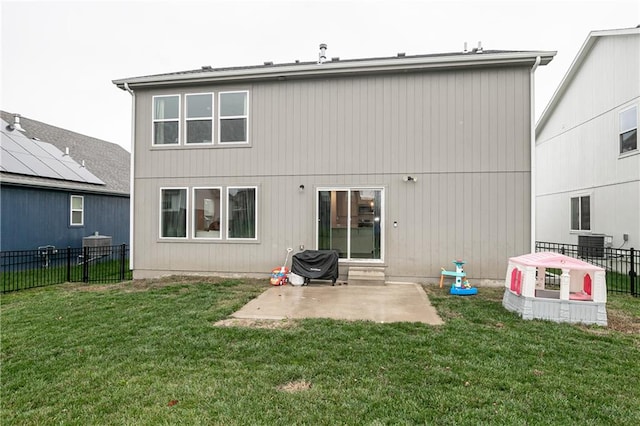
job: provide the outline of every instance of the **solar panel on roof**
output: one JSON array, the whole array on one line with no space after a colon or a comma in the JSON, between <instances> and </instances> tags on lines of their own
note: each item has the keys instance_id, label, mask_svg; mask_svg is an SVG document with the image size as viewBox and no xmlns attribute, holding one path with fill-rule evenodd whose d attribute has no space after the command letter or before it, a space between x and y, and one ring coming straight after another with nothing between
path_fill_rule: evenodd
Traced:
<instances>
[{"instance_id":1,"label":"solar panel on roof","mask_svg":"<svg viewBox=\"0 0 640 426\"><path fill-rule=\"evenodd\" d=\"M51 144L45 142L32 140L14 130L10 135L3 125L0 162L2 171L10 173L58 179L78 182L104 185L104 182L78 163Z\"/></svg>"}]
</instances>

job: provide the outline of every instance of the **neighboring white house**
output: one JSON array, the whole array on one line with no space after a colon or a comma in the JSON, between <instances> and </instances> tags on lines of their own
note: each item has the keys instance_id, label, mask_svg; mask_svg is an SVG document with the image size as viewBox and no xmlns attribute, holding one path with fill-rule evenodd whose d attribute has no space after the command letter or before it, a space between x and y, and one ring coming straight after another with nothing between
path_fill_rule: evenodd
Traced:
<instances>
[{"instance_id":1,"label":"neighboring white house","mask_svg":"<svg viewBox=\"0 0 640 426\"><path fill-rule=\"evenodd\" d=\"M637 136L640 105L640 28L595 31L590 33L538 122L536 129L536 240L577 244L581 235L592 236L613 247L640 248L640 153Z\"/></svg>"}]
</instances>

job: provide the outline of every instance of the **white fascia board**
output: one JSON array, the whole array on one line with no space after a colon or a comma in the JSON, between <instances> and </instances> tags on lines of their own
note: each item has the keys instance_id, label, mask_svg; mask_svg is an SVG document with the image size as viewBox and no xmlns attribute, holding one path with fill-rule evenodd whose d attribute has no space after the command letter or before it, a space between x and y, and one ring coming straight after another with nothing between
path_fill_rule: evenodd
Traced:
<instances>
[{"instance_id":1,"label":"white fascia board","mask_svg":"<svg viewBox=\"0 0 640 426\"><path fill-rule=\"evenodd\" d=\"M636 34L640 34L640 28L635 28L591 31L567 71L565 75L556 89L549 102L543 111L536 125L536 138L546 124L552 113L573 79L580 69L585 60L595 44L599 37L627 35Z\"/></svg>"},{"instance_id":2,"label":"white fascia board","mask_svg":"<svg viewBox=\"0 0 640 426\"><path fill-rule=\"evenodd\" d=\"M381 59L327 62L320 64L296 64L280 66L252 67L244 69L217 70L188 73L169 74L114 80L114 84L121 88L127 83L132 88L138 88L146 86L159 86L183 84L261 80L284 80L289 79L349 75L416 71L432 69L443 69L498 65L532 65L538 55L542 58L541 66L549 63L555 55L556 51L528 51L526 52L493 53L470 53L462 55L419 57L385 58Z\"/></svg>"}]
</instances>

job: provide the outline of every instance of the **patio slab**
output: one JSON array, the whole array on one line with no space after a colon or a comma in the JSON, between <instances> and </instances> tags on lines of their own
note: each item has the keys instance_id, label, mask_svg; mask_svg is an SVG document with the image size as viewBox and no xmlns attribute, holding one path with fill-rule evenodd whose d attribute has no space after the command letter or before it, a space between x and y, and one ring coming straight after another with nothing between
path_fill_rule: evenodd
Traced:
<instances>
[{"instance_id":1,"label":"patio slab","mask_svg":"<svg viewBox=\"0 0 640 426\"><path fill-rule=\"evenodd\" d=\"M289 285L269 288L232 315L233 318L250 319L271 319L278 320L290 318L294 319L311 318L325 318L345 320L367 320L380 323L395 322L420 322L432 325L441 325L443 322L430 302L423 288L417 284L387 284L383 286L365 286L317 284L313 282L307 286L297 286Z\"/></svg>"}]
</instances>

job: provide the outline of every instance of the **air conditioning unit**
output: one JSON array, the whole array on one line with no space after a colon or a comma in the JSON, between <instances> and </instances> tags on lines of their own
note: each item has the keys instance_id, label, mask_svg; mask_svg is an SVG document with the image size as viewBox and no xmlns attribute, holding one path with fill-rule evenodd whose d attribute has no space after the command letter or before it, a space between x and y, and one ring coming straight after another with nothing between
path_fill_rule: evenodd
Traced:
<instances>
[{"instance_id":1,"label":"air conditioning unit","mask_svg":"<svg viewBox=\"0 0 640 426\"><path fill-rule=\"evenodd\" d=\"M87 254L90 259L101 257L110 256L112 253L112 237L108 236L100 235L96 232L96 234L91 236L85 237L83 239L83 250L86 246L87 250Z\"/></svg>"},{"instance_id":2,"label":"air conditioning unit","mask_svg":"<svg viewBox=\"0 0 640 426\"><path fill-rule=\"evenodd\" d=\"M585 235L578 235L578 257L585 258L604 258L605 252L605 235L601 234L589 234Z\"/></svg>"}]
</instances>

